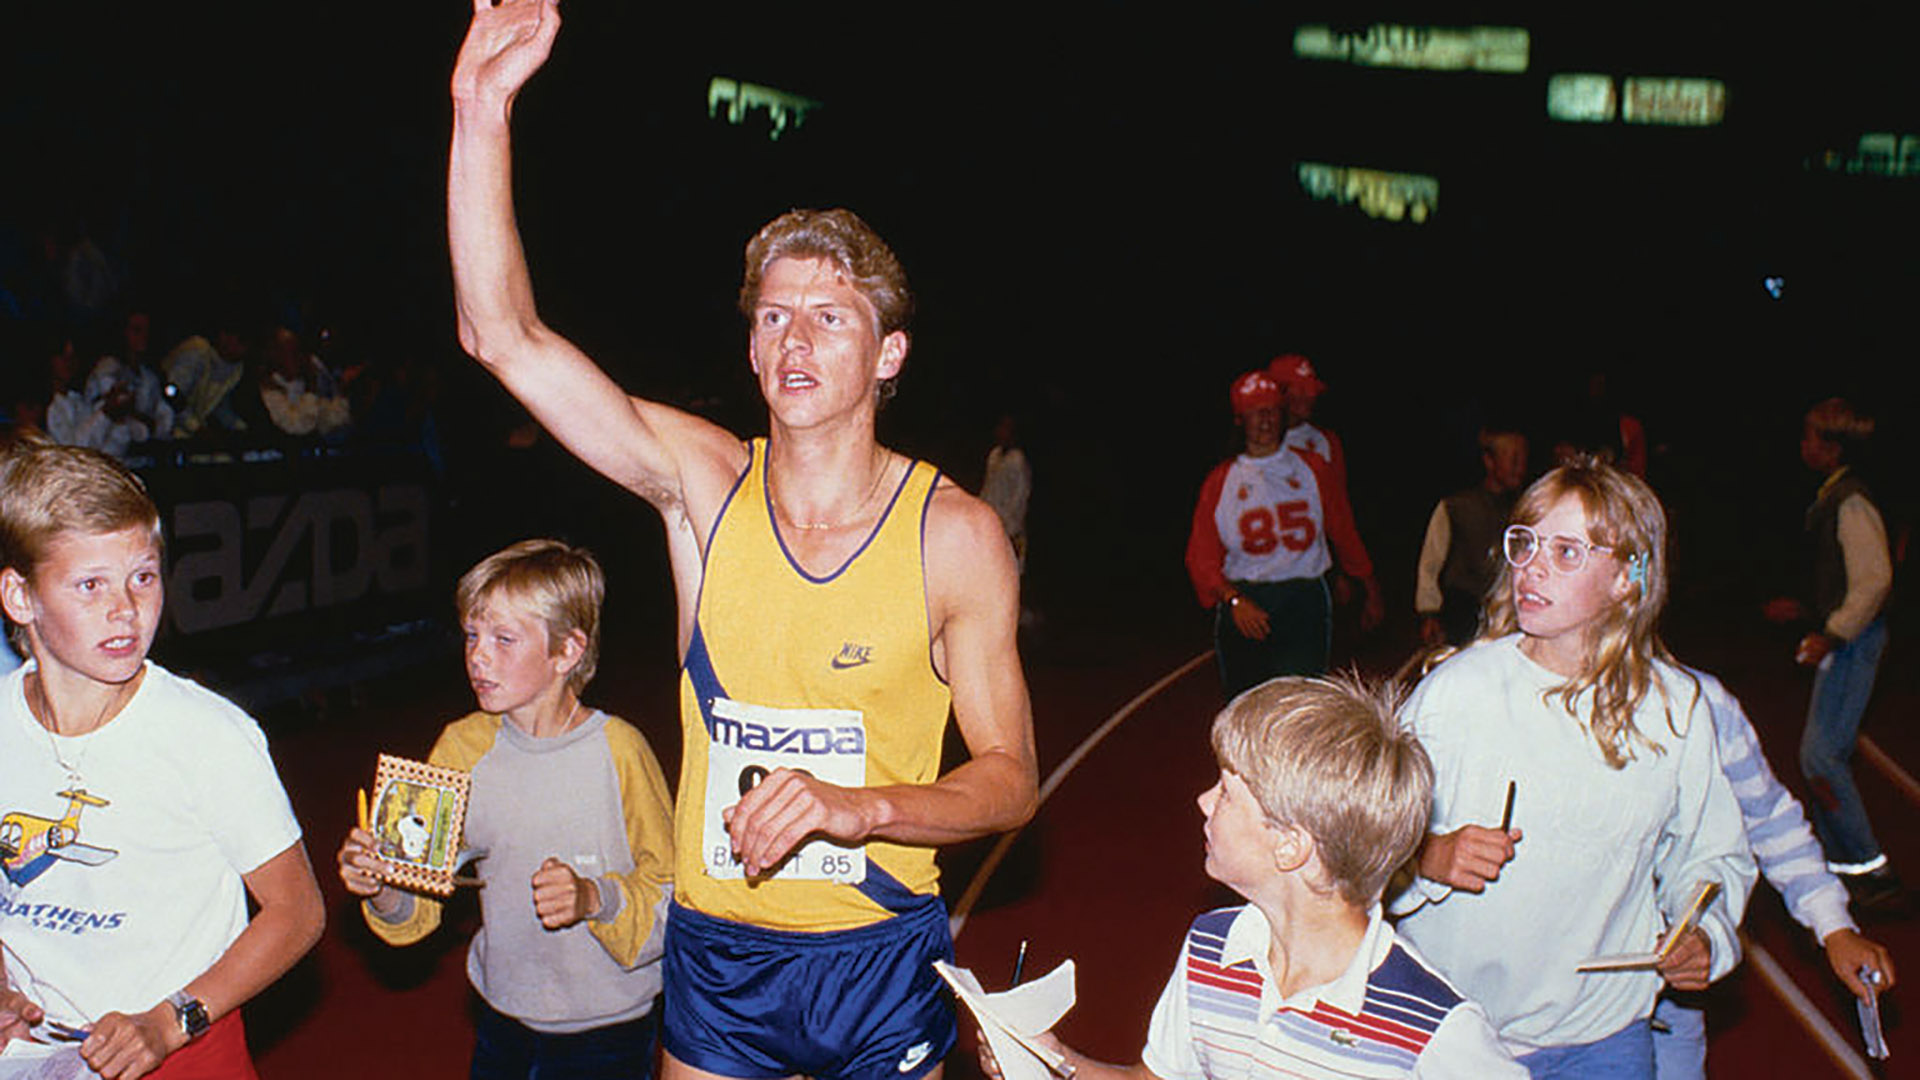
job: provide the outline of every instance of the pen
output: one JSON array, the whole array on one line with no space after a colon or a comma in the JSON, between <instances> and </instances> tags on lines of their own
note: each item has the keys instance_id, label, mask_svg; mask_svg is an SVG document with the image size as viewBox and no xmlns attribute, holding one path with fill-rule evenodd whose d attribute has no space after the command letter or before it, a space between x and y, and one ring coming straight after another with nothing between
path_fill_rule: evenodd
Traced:
<instances>
[{"instance_id":1,"label":"pen","mask_svg":"<svg viewBox=\"0 0 1920 1080\"><path fill-rule=\"evenodd\" d=\"M1510 779L1507 789L1502 819L1500 828L1503 833L1509 831L1511 827L1516 789L1516 783Z\"/></svg>"},{"instance_id":2,"label":"pen","mask_svg":"<svg viewBox=\"0 0 1920 1080\"><path fill-rule=\"evenodd\" d=\"M49 1020L30 1029L31 1034L53 1042L84 1042L91 1034L91 1030L73 1027Z\"/></svg>"},{"instance_id":3,"label":"pen","mask_svg":"<svg viewBox=\"0 0 1920 1080\"><path fill-rule=\"evenodd\" d=\"M1012 986L1018 986L1021 981L1025 957L1027 952L1028 944L1027 939L1022 939L1019 945L1012 981Z\"/></svg>"}]
</instances>

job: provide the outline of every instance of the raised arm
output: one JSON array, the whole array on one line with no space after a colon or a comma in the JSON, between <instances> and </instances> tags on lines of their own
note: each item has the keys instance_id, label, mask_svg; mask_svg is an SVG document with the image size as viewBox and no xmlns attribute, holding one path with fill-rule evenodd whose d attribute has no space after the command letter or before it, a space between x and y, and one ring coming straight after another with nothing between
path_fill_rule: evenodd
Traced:
<instances>
[{"instance_id":1,"label":"raised arm","mask_svg":"<svg viewBox=\"0 0 1920 1080\"><path fill-rule=\"evenodd\" d=\"M954 843L1019 826L1031 818L1037 804L1037 766L1029 699L1017 649L1018 579L1010 545L994 512L979 500L943 482L928 513L925 553L928 595L937 635L935 650L951 688L954 717L969 750L969 760L930 784L841 788L789 770L777 770L727 812L730 836L749 876L768 870L807 837L817 833L848 844L873 839L932 846Z\"/></svg>"},{"instance_id":2,"label":"raised arm","mask_svg":"<svg viewBox=\"0 0 1920 1080\"><path fill-rule=\"evenodd\" d=\"M665 510L691 502L698 518L706 503L716 503L745 462L745 448L724 429L669 407L629 397L580 350L540 321L513 208L509 127L513 104L524 84L546 61L561 23L557 0L475 0L472 20L451 80L454 115L448 181L448 220L459 337L463 348L490 370L564 446L596 470Z\"/></svg>"}]
</instances>

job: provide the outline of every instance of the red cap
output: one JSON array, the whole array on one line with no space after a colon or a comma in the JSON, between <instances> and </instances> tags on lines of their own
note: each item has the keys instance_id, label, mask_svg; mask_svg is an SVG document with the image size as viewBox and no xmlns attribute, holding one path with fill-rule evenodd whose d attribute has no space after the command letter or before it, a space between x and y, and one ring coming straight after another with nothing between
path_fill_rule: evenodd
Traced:
<instances>
[{"instance_id":1,"label":"red cap","mask_svg":"<svg viewBox=\"0 0 1920 1080\"><path fill-rule=\"evenodd\" d=\"M1264 371L1254 370L1241 375L1233 383L1229 393L1234 413L1240 415L1257 408L1266 407L1278 407L1282 401L1279 384Z\"/></svg>"},{"instance_id":2,"label":"red cap","mask_svg":"<svg viewBox=\"0 0 1920 1080\"><path fill-rule=\"evenodd\" d=\"M1267 370L1275 382L1283 386L1297 386L1323 393L1327 388L1325 383L1317 376L1311 363L1305 356L1298 354L1284 354L1271 361Z\"/></svg>"}]
</instances>

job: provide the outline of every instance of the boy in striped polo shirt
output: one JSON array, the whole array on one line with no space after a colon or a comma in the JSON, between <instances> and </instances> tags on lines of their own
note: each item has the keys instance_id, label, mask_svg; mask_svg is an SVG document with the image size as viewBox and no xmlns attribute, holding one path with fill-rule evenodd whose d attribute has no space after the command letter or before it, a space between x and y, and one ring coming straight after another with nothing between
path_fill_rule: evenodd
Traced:
<instances>
[{"instance_id":1,"label":"boy in striped polo shirt","mask_svg":"<svg viewBox=\"0 0 1920 1080\"><path fill-rule=\"evenodd\" d=\"M1526 1077L1502 1047L1485 1013L1438 976L1382 919L1380 897L1390 875L1411 856L1427 825L1434 773L1423 747L1397 720L1391 696L1352 679L1287 677L1270 680L1239 695L1217 716L1211 733L1220 779L1197 800L1205 817L1206 871L1250 902L1200 915L1188 931L1175 969L1155 1007L1141 1064L1124 1067L1097 1062L1055 1041L1077 1080L1268 1080L1272 1078Z\"/></svg>"}]
</instances>

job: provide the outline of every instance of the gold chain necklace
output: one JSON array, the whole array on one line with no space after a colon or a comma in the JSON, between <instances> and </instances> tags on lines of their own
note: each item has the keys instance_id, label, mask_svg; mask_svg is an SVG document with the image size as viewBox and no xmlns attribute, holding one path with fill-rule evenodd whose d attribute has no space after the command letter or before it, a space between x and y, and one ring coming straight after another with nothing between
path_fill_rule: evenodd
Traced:
<instances>
[{"instance_id":1,"label":"gold chain necklace","mask_svg":"<svg viewBox=\"0 0 1920 1080\"><path fill-rule=\"evenodd\" d=\"M803 531L827 531L843 528L860 520L865 510L881 487L881 482L890 470L890 461L883 460L875 470L873 483L862 499L845 518L836 522L801 522L796 520L781 506L781 502L774 490L773 474L770 460L768 465L767 480L769 496L777 515L791 527Z\"/></svg>"}]
</instances>

